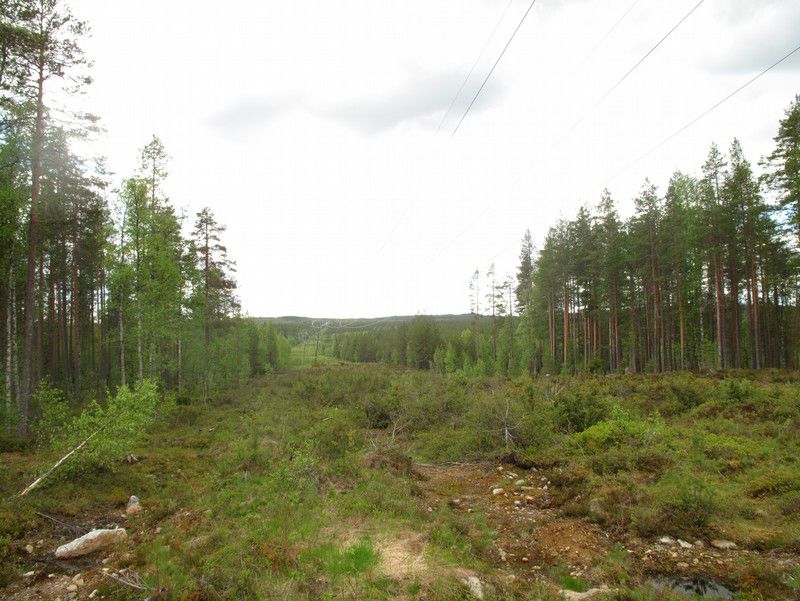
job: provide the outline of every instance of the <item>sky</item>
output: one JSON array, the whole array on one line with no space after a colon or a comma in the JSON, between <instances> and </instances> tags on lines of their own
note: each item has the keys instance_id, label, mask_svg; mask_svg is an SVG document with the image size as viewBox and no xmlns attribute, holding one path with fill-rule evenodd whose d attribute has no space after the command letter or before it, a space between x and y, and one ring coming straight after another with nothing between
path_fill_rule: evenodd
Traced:
<instances>
[{"instance_id":1,"label":"sky","mask_svg":"<svg viewBox=\"0 0 800 601\"><path fill-rule=\"evenodd\" d=\"M537 245L560 217L571 218L581 204L594 205L607 186L626 217L646 177L663 191L673 170L697 173L713 140L725 149L737 136L753 164L770 151L780 118L800 89L800 52L673 140L637 162L668 136L800 44L800 2L793 0L707 0L604 101L605 93L698 2L691 0L538 0L457 133L451 133L529 5L529 0L226 0L71 0L72 11L93 29L83 48L94 62L92 84L80 103L101 116L105 132L92 142L94 152L105 155L116 180L134 173L138 151L155 133L171 155L166 191L173 203L190 217L207 205L227 228L223 239L237 268L238 293L245 312L255 316L365 317L468 312L468 278L494 261L498 274L515 273L520 239L529 227ZM456 95L502 14L506 13L460 95Z\"/></svg>"}]
</instances>

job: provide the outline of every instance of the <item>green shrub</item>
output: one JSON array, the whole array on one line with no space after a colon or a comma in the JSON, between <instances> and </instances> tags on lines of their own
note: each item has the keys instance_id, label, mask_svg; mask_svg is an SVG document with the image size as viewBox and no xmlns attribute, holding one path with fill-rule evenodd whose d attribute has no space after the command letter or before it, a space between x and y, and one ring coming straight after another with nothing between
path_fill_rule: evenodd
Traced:
<instances>
[{"instance_id":1,"label":"green shrub","mask_svg":"<svg viewBox=\"0 0 800 601\"><path fill-rule=\"evenodd\" d=\"M589 388L580 387L570 390L564 391L555 400L556 422L561 430L567 432L581 432L603 420L608 416L610 409L610 404L607 398L598 394L597 390Z\"/></svg>"},{"instance_id":2,"label":"green shrub","mask_svg":"<svg viewBox=\"0 0 800 601\"><path fill-rule=\"evenodd\" d=\"M42 414L39 424L39 437L52 451L65 452L73 449L86 439L91 437L88 443L63 464L54 475L62 477L107 468L127 453L140 441L154 420L158 397L155 384L148 380L139 381L133 391L125 387L120 388L116 395L109 398L104 406L92 400L79 415L72 417L66 403L60 394L48 392L42 407Z\"/></svg>"},{"instance_id":3,"label":"green shrub","mask_svg":"<svg viewBox=\"0 0 800 601\"><path fill-rule=\"evenodd\" d=\"M660 524L664 532L692 535L702 535L706 533L710 520L718 510L719 504L713 488L704 480L689 474L682 474L670 473L665 476L657 490L658 498L656 504L658 510Z\"/></svg>"}]
</instances>

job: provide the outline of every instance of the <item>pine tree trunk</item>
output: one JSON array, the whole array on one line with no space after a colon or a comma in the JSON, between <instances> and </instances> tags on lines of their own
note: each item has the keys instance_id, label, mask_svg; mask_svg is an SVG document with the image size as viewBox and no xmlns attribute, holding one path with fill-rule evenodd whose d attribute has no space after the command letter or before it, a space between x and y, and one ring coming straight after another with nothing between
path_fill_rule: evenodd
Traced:
<instances>
[{"instance_id":1,"label":"pine tree trunk","mask_svg":"<svg viewBox=\"0 0 800 601\"><path fill-rule=\"evenodd\" d=\"M9 264L6 294L6 335L5 388L5 408L7 417L12 416L13 404L12 383L14 378L13 351L15 343L15 335L13 326L14 316L14 290L13 263ZM9 420L8 425L10 429L11 422Z\"/></svg>"},{"instance_id":2,"label":"pine tree trunk","mask_svg":"<svg viewBox=\"0 0 800 601\"><path fill-rule=\"evenodd\" d=\"M563 340L564 338L563 361L564 365L567 365L568 361L569 335L570 326L569 325L569 320L570 300L566 275L564 281L564 316L563 314L564 325Z\"/></svg>"},{"instance_id":3,"label":"pine tree trunk","mask_svg":"<svg viewBox=\"0 0 800 601\"><path fill-rule=\"evenodd\" d=\"M716 251L713 254L714 279L716 312L717 361L718 368L723 369L726 367L725 362L725 329L724 306L724 295L722 271L719 258Z\"/></svg>"},{"instance_id":4,"label":"pine tree trunk","mask_svg":"<svg viewBox=\"0 0 800 601\"><path fill-rule=\"evenodd\" d=\"M38 62L37 95L35 125L31 161L31 205L28 229L27 272L24 303L25 313L23 348L23 359L21 389L17 397L18 419L18 434L26 439L29 435L29 405L33 384L35 319L35 288L38 233L39 235L39 214L41 174L41 160L44 132L44 75L45 61L44 50L40 48Z\"/></svg>"}]
</instances>

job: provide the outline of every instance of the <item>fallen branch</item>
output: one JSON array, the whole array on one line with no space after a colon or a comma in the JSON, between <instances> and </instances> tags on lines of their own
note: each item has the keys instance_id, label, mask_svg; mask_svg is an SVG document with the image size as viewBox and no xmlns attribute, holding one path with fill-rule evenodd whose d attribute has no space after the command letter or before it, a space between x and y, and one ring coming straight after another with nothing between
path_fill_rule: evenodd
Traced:
<instances>
[{"instance_id":1,"label":"fallen branch","mask_svg":"<svg viewBox=\"0 0 800 601\"><path fill-rule=\"evenodd\" d=\"M52 516L45 514L41 512L37 511L36 514L37 515L52 521L57 524L73 532L79 532L82 530L78 525L67 522L62 521Z\"/></svg>"},{"instance_id":2,"label":"fallen branch","mask_svg":"<svg viewBox=\"0 0 800 601\"><path fill-rule=\"evenodd\" d=\"M104 576L108 577L117 582L126 586L139 590L146 591L153 590L152 587L147 586L139 575L134 572L128 572L124 574L121 572L116 573L110 572L105 572Z\"/></svg>"},{"instance_id":3,"label":"fallen branch","mask_svg":"<svg viewBox=\"0 0 800 601\"><path fill-rule=\"evenodd\" d=\"M45 473L30 484L22 491L13 498L23 497L36 487L56 469L89 442L93 437L106 428L107 424L104 424L85 439L77 446L68 453L57 462Z\"/></svg>"}]
</instances>

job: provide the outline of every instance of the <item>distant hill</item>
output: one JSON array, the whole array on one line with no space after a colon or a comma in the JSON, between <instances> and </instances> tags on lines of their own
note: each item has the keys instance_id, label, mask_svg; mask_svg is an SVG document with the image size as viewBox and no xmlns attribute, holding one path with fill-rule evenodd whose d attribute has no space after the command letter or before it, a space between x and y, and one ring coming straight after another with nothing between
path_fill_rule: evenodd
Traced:
<instances>
[{"instance_id":1,"label":"distant hill","mask_svg":"<svg viewBox=\"0 0 800 601\"><path fill-rule=\"evenodd\" d=\"M367 330L373 328L389 327L404 323L409 323L414 319L415 315L407 315L403 316L389 316L374 318L316 318L300 316L255 317L256 320L261 322L272 321L277 328L285 333L289 333L310 328L317 328L322 327L332 331L350 331ZM430 315L426 316L446 328L456 328L467 327L473 322L474 316L470 314L445 314L443 315ZM480 316L481 321L491 319L486 316Z\"/></svg>"}]
</instances>

